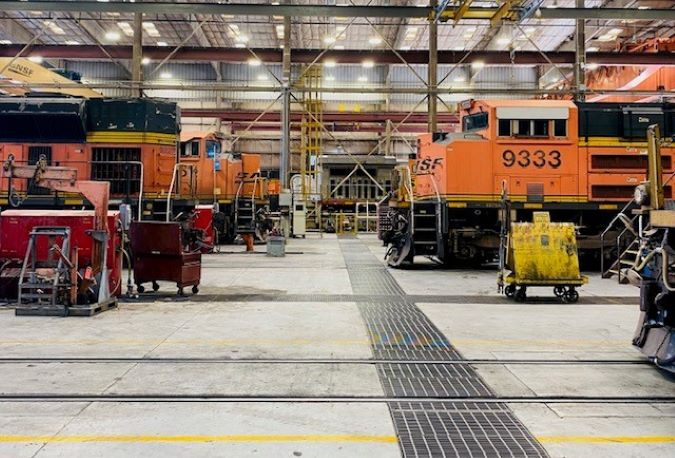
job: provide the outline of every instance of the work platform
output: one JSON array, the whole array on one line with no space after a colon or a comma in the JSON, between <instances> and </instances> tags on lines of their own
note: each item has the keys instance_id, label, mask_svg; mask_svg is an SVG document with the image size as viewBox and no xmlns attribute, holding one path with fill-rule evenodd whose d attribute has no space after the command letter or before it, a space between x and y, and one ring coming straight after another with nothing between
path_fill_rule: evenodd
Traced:
<instances>
[{"instance_id":1,"label":"work platform","mask_svg":"<svg viewBox=\"0 0 675 458\"><path fill-rule=\"evenodd\" d=\"M444 269L430 264L407 270L390 270L383 265L384 249L372 235L345 238L311 235L306 239L290 240L284 259L243 252L243 246L224 247L223 253L204 256L200 294L181 298L170 294L145 294L137 301L120 303L118 308L92 318L15 317L12 310L0 310L0 370L3 377L0 399L0 456L272 456L276 457L523 456L663 457L675 454L675 379L649 364L629 345L638 315L637 289L593 276L576 304L561 304L548 296L518 305L498 295L494 270L462 271Z\"/></svg>"}]
</instances>

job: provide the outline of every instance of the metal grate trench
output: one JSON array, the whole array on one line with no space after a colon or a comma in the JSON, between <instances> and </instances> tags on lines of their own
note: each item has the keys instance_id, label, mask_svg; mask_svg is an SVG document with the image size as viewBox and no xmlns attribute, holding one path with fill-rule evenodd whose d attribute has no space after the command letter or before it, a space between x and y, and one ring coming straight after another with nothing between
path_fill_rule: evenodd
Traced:
<instances>
[{"instance_id":1,"label":"metal grate trench","mask_svg":"<svg viewBox=\"0 0 675 458\"><path fill-rule=\"evenodd\" d=\"M388 404L404 458L405 457L548 457L547 453L503 403L481 403L456 401L440 403L424 402L424 398L443 397L488 397L494 394L470 365L377 363L378 375L386 396L421 398L419 402L392 402ZM366 325L375 359L408 361L425 360L462 360L461 356L445 337L405 293L385 267L359 239L339 237L339 241L352 286L354 296L369 295L380 299L356 302Z\"/></svg>"}]
</instances>

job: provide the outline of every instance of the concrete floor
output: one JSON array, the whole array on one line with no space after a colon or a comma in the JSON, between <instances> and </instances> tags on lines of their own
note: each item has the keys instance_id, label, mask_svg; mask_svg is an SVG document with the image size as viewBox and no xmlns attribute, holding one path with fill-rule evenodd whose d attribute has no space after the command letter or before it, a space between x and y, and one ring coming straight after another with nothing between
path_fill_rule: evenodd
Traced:
<instances>
[{"instance_id":1,"label":"concrete floor","mask_svg":"<svg viewBox=\"0 0 675 458\"><path fill-rule=\"evenodd\" d=\"M261 294L265 299L195 301L163 296L155 302L129 303L92 318L15 317L12 310L0 310L0 355L5 358L89 357L124 358L169 358L370 359L369 341L357 307L353 302L283 301L284 294L352 295L350 281L335 235L289 241L285 259L243 253L242 246L224 247L224 253L205 256L201 295ZM196 402L14 402L0 401L0 457L105 456L256 456L302 457L352 456L392 457L401 456L388 409L384 403ZM453 271L436 268L391 271L407 294L473 296L467 303L417 303L466 359L641 359L629 344L637 319L637 289L594 277L580 292L583 298L593 298L593 304L562 305L551 301L519 304L497 299L495 271ZM383 395L375 366L367 364L188 363L88 362L22 362L0 363L0 392L5 395L44 394L307 396L379 396ZM675 405L637 404L514 403L509 406L553 457L675 456ZM675 395L675 379L648 365L608 365L496 364L475 366L496 394L510 396L644 396ZM385 252L374 236L361 236L380 260ZM162 292L174 293L172 285L162 284ZM626 305L626 297L635 298L635 304Z\"/></svg>"}]
</instances>

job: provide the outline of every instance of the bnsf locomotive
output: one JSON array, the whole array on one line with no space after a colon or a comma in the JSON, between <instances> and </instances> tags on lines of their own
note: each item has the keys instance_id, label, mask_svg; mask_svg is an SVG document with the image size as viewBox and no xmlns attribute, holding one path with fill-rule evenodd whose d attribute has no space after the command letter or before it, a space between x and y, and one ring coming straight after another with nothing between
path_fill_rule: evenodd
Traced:
<instances>
[{"instance_id":1,"label":"bnsf locomotive","mask_svg":"<svg viewBox=\"0 0 675 458\"><path fill-rule=\"evenodd\" d=\"M553 220L574 222L580 229L579 247L586 260L597 261L600 251L600 233L632 197L635 187L644 180L647 163L646 129L649 125L659 124L664 137L671 138L675 133L675 104L574 103L570 101L525 100L473 101L461 105L461 132L448 134L424 134L418 140L417 155L409 166L397 168L391 199L379 207L379 237L390 246L387 257L388 263L393 266L413 261L414 256L431 256L448 263L480 263L492 260L499 245L500 210L504 196L508 196L514 220L530 220L532 211L549 211ZM662 148L663 173L666 178L673 173L675 148L671 142ZM672 186L667 183L664 189L666 199L672 198Z\"/></svg>"},{"instance_id":2,"label":"bnsf locomotive","mask_svg":"<svg viewBox=\"0 0 675 458\"><path fill-rule=\"evenodd\" d=\"M0 100L0 163L5 161L12 155L16 164L35 164L43 156L49 165L77 168L78 179L109 181L111 191L111 204L129 203L136 217L144 219L163 219L194 208L198 203L215 204L213 224L222 242L233 239L237 232L254 231L256 208L265 202L267 187L260 175L260 159L258 155L242 154L236 157L224 151L222 138L215 134L180 135L180 112L176 103L157 99L79 99L75 98L7 97ZM50 192L23 181L10 183L6 177L0 177L0 207L51 208L75 208L84 205L81 196Z\"/></svg>"}]
</instances>

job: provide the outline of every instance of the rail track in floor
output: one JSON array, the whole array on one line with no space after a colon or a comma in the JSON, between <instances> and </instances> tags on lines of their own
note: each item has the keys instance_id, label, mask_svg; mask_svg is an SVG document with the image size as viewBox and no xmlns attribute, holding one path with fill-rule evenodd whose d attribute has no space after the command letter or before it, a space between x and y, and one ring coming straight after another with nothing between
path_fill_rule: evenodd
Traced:
<instances>
[{"instance_id":1,"label":"rail track in floor","mask_svg":"<svg viewBox=\"0 0 675 458\"><path fill-rule=\"evenodd\" d=\"M351 365L362 364L368 365L389 364L414 365L451 365L460 366L469 365L473 366L490 365L549 365L568 366L591 365L631 365L646 366L654 370L658 370L651 362L645 359L581 359L577 360L567 359L486 359L438 360L405 360L383 359L356 359L344 358L340 359L324 358L304 358L300 359L290 358L193 358L171 357L48 357L0 357L0 364L29 363L77 363L98 364L121 363L158 364L263 364L326 365L347 364Z\"/></svg>"}]
</instances>

